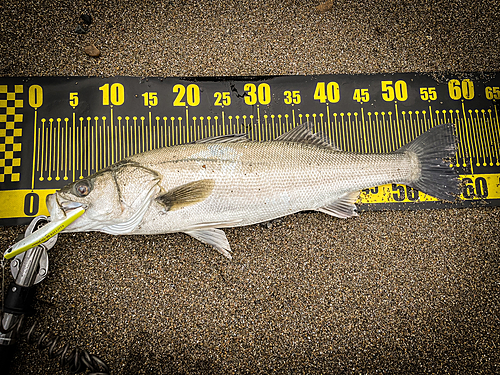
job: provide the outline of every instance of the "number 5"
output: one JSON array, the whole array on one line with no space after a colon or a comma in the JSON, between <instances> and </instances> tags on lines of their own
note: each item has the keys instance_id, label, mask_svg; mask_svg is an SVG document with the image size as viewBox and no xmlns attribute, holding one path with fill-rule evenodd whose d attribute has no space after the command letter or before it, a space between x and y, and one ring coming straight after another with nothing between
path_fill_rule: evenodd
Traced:
<instances>
[{"instance_id":1,"label":"number 5","mask_svg":"<svg viewBox=\"0 0 500 375\"><path fill-rule=\"evenodd\" d=\"M394 89L392 86L393 82L391 81L382 81L381 84L382 93L382 97L384 101L393 101L395 97L395 94Z\"/></svg>"},{"instance_id":2,"label":"number 5","mask_svg":"<svg viewBox=\"0 0 500 375\"><path fill-rule=\"evenodd\" d=\"M69 94L69 102L70 106L74 107L78 106L79 102L78 94L77 92L73 92Z\"/></svg>"}]
</instances>

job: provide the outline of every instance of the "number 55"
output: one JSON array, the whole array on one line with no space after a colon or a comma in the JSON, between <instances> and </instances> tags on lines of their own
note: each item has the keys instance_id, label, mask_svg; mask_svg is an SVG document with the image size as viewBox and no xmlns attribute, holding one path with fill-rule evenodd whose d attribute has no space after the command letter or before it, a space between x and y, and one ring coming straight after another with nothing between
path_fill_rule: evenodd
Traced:
<instances>
[{"instance_id":1,"label":"number 55","mask_svg":"<svg viewBox=\"0 0 500 375\"><path fill-rule=\"evenodd\" d=\"M424 88L420 88L420 93L421 99L425 101L430 100L436 100L437 98L437 93L435 88L431 87L427 88L423 87Z\"/></svg>"}]
</instances>

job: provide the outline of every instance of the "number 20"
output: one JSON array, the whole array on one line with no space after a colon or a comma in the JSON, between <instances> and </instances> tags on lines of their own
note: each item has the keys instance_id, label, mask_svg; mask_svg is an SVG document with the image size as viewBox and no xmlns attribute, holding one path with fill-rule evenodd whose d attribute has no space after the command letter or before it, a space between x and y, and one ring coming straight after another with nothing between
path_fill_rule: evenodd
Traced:
<instances>
[{"instance_id":1,"label":"number 20","mask_svg":"<svg viewBox=\"0 0 500 375\"><path fill-rule=\"evenodd\" d=\"M183 100L185 95L188 106L195 106L199 105L200 101L200 91L199 87L195 84L191 84L185 87L181 84L176 84L173 88L173 92L178 94L177 95L173 103L174 106L185 106L186 102Z\"/></svg>"}]
</instances>

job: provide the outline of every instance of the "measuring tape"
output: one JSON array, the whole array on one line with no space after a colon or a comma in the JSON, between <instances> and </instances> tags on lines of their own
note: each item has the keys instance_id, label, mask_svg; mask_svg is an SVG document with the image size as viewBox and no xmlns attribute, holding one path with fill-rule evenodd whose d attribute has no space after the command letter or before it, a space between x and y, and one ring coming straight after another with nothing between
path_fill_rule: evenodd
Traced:
<instances>
[{"instance_id":1,"label":"measuring tape","mask_svg":"<svg viewBox=\"0 0 500 375\"><path fill-rule=\"evenodd\" d=\"M427 75L409 74L295 76L219 78L154 78L144 79L129 77L98 78L68 77L0 78L0 225L28 223L32 217L47 213L45 197L66 184L90 175L107 166L131 155L157 148L192 142L201 138L237 133L247 133L250 139L256 141L270 140L306 121L312 122L316 130L328 135L332 144L345 151L365 153L382 153L394 151L439 123L454 122L459 143L455 164L463 183L461 201L454 203L444 203L406 186L394 184L364 190L360 197L360 209L417 208L481 205L500 205L500 78L498 74L490 74L487 80L470 74L465 78L450 76L437 80Z\"/></svg>"}]
</instances>

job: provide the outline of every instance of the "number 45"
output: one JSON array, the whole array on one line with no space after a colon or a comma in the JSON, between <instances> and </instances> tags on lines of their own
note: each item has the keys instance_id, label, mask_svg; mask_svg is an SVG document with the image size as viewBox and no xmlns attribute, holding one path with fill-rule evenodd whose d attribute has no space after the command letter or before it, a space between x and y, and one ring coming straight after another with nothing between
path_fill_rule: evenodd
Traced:
<instances>
[{"instance_id":1,"label":"number 45","mask_svg":"<svg viewBox=\"0 0 500 375\"><path fill-rule=\"evenodd\" d=\"M363 102L368 102L369 100L369 94L368 89L355 89L354 92L353 96L353 100L355 100L360 103Z\"/></svg>"},{"instance_id":2,"label":"number 45","mask_svg":"<svg viewBox=\"0 0 500 375\"><path fill-rule=\"evenodd\" d=\"M425 88L427 87L423 87L421 88L420 89L420 93L421 99L425 101L430 100L436 100L437 98L437 93L435 88L433 87Z\"/></svg>"}]
</instances>

